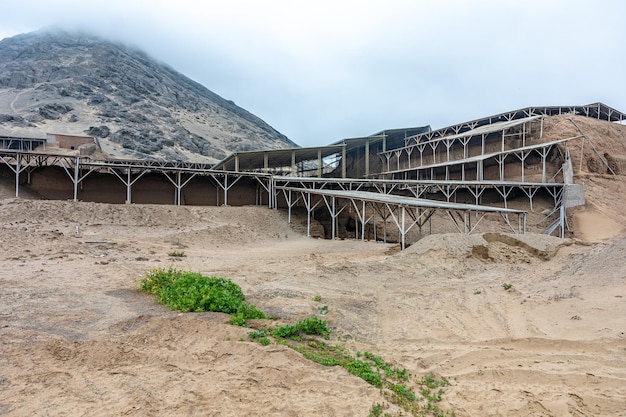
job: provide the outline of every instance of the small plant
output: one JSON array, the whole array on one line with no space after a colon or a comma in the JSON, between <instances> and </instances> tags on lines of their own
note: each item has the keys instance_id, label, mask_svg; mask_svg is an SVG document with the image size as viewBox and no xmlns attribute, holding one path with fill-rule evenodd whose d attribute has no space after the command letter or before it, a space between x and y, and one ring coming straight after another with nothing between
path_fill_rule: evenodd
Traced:
<instances>
[{"instance_id":1,"label":"small plant","mask_svg":"<svg viewBox=\"0 0 626 417\"><path fill-rule=\"evenodd\" d=\"M258 343L259 343L264 346L268 346L270 343L270 339L266 337L262 337L258 339Z\"/></svg>"},{"instance_id":2,"label":"small plant","mask_svg":"<svg viewBox=\"0 0 626 417\"><path fill-rule=\"evenodd\" d=\"M475 290L473 294L475 295L479 295L483 292L480 290Z\"/></svg>"},{"instance_id":3,"label":"small plant","mask_svg":"<svg viewBox=\"0 0 626 417\"><path fill-rule=\"evenodd\" d=\"M168 253L168 256L173 257L179 258L186 257L186 255L184 251L173 251Z\"/></svg>"},{"instance_id":4,"label":"small plant","mask_svg":"<svg viewBox=\"0 0 626 417\"><path fill-rule=\"evenodd\" d=\"M277 338L285 338L295 340L301 340L302 334L309 335L319 335L328 338L331 332L331 331L327 326L327 322L316 317L317 316L312 316L312 317L299 321L294 325L286 325L276 326L271 334Z\"/></svg>"},{"instance_id":5,"label":"small plant","mask_svg":"<svg viewBox=\"0 0 626 417\"><path fill-rule=\"evenodd\" d=\"M248 336L252 339L256 339L258 338L265 337L266 336L266 332L264 329L260 329L260 330L248 332Z\"/></svg>"},{"instance_id":6,"label":"small plant","mask_svg":"<svg viewBox=\"0 0 626 417\"><path fill-rule=\"evenodd\" d=\"M381 417L383 414L383 410L384 408L382 404L378 403L377 403L373 405L368 416L369 417Z\"/></svg>"},{"instance_id":7,"label":"small plant","mask_svg":"<svg viewBox=\"0 0 626 417\"><path fill-rule=\"evenodd\" d=\"M318 313L324 315L328 313L328 306L326 305L323 306L318 308Z\"/></svg>"},{"instance_id":8,"label":"small plant","mask_svg":"<svg viewBox=\"0 0 626 417\"><path fill-rule=\"evenodd\" d=\"M320 295L316 295L313 299L313 301L317 302L321 302L321 297Z\"/></svg>"},{"instance_id":9,"label":"small plant","mask_svg":"<svg viewBox=\"0 0 626 417\"><path fill-rule=\"evenodd\" d=\"M503 283L502 286L506 292L512 288L512 284L508 283Z\"/></svg>"}]
</instances>

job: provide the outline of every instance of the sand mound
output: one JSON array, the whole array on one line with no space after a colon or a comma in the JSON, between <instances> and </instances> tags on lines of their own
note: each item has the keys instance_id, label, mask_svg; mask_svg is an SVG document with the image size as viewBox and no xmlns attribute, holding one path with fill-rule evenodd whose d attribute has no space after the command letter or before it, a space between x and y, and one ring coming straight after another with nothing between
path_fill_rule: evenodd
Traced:
<instances>
[{"instance_id":1,"label":"sand mound","mask_svg":"<svg viewBox=\"0 0 626 417\"><path fill-rule=\"evenodd\" d=\"M564 240L552 236L533 234L522 235L498 233L486 233L477 235L444 234L427 236L405 250L404 256L415 256L413 255L444 258L451 260L462 261L468 258L477 259L485 262L528 263L536 260L545 261L552 259L562 247L570 245L574 242L569 239Z\"/></svg>"}]
</instances>

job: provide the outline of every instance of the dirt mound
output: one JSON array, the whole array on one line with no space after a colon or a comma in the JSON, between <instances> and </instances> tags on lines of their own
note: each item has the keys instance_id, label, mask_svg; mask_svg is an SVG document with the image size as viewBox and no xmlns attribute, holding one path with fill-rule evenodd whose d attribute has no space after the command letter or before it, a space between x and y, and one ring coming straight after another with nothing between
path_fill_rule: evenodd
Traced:
<instances>
[{"instance_id":1,"label":"dirt mound","mask_svg":"<svg viewBox=\"0 0 626 417\"><path fill-rule=\"evenodd\" d=\"M444 234L427 236L408 248L403 255L410 256L414 255L443 258L452 261L462 261L468 258L478 259L485 262L510 263L527 263L535 261L546 261L552 259L562 247L570 245L575 241L568 239L563 240L552 236L533 234L522 235L498 233L485 233L478 235Z\"/></svg>"},{"instance_id":2,"label":"dirt mound","mask_svg":"<svg viewBox=\"0 0 626 417\"><path fill-rule=\"evenodd\" d=\"M543 132L546 141L580 136L582 134L586 137L584 140L578 139L567 144L575 174L593 173L598 174L613 174L622 175L626 174L625 166L626 160L626 126L617 123L613 123L577 115L562 115L545 118ZM565 145L560 145L563 150Z\"/></svg>"},{"instance_id":3,"label":"dirt mound","mask_svg":"<svg viewBox=\"0 0 626 417\"><path fill-rule=\"evenodd\" d=\"M245 342L247 329L223 324L227 319L222 317L222 324L213 316L198 314L168 318L144 316L121 323L112 328L110 339L73 342L57 339L34 346L29 354L39 363L26 362L18 364L10 382L12 391L21 393L20 397L29 399L18 404L5 404L0 410L11 415L37 415L42 410L50 414L77 415L86 413L94 415L124 415L139 416L168 414L180 416L191 415L224 416L311 415L320 411L325 415L367 415L371 403L382 400L377 389L338 368L319 366L289 348L277 345L264 347L257 343ZM5 355L16 356L23 347L19 344L2 350ZM333 397L332 404L321 404L315 400ZM42 362L49 363L48 369L42 369L37 365ZM354 402L356 397L367 401Z\"/></svg>"},{"instance_id":4,"label":"dirt mound","mask_svg":"<svg viewBox=\"0 0 626 417\"><path fill-rule=\"evenodd\" d=\"M0 221L6 224L28 224L31 231L53 231L68 236L90 237L94 239L110 239L112 235L102 233L106 226L107 231L133 228L135 237L154 234L156 228L163 241L179 242L186 245L191 241L244 245L250 242L272 239L280 239L298 236L287 223L285 213L268 209L261 206L224 207L170 206L127 204L114 204L62 201L11 199L0 200Z\"/></svg>"}]
</instances>

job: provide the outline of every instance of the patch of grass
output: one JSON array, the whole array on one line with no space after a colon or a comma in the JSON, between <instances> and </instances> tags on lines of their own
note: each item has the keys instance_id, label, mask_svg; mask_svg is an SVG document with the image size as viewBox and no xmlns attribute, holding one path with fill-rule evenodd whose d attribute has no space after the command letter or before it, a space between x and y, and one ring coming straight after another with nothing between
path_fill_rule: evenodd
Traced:
<instances>
[{"instance_id":1,"label":"patch of grass","mask_svg":"<svg viewBox=\"0 0 626 417\"><path fill-rule=\"evenodd\" d=\"M312 317L299 321L294 325L283 325L277 326L273 329L272 334L275 338L279 338L297 340L301 340L303 335L319 335L328 338L331 332L331 331L327 326L327 322L316 317L317 316L312 316Z\"/></svg>"},{"instance_id":2,"label":"patch of grass","mask_svg":"<svg viewBox=\"0 0 626 417\"><path fill-rule=\"evenodd\" d=\"M375 403L370 410L368 417L381 417L383 414L384 407L382 404L378 403Z\"/></svg>"},{"instance_id":3,"label":"patch of grass","mask_svg":"<svg viewBox=\"0 0 626 417\"><path fill-rule=\"evenodd\" d=\"M186 255L184 251L173 251L168 253L168 256L173 257L178 257L178 258L182 257L186 257Z\"/></svg>"},{"instance_id":4,"label":"patch of grass","mask_svg":"<svg viewBox=\"0 0 626 417\"><path fill-rule=\"evenodd\" d=\"M502 286L506 292L507 291L509 290L513 287L512 284L508 283L503 283Z\"/></svg>"},{"instance_id":5,"label":"patch of grass","mask_svg":"<svg viewBox=\"0 0 626 417\"><path fill-rule=\"evenodd\" d=\"M314 295L313 301L317 302L321 302L321 295L316 295L315 297Z\"/></svg>"},{"instance_id":6,"label":"patch of grass","mask_svg":"<svg viewBox=\"0 0 626 417\"><path fill-rule=\"evenodd\" d=\"M264 346L268 346L271 342L269 338L267 337L262 337L258 339L258 343L259 343Z\"/></svg>"},{"instance_id":7,"label":"patch of grass","mask_svg":"<svg viewBox=\"0 0 626 417\"><path fill-rule=\"evenodd\" d=\"M242 326L249 319L265 318L265 314L252 305L246 302L241 288L230 280L216 277L209 277L196 272L176 270L172 268L166 269L152 269L141 279L140 286L141 290L155 295L159 303L166 305L173 310L185 312L223 312L231 315L230 323Z\"/></svg>"},{"instance_id":8,"label":"patch of grass","mask_svg":"<svg viewBox=\"0 0 626 417\"><path fill-rule=\"evenodd\" d=\"M345 367L345 365L353 360L353 357L340 345L330 345L323 342L319 342L311 341L307 344L297 345L292 344L285 341L280 341L280 343L289 347L299 352L306 358L322 365L327 366L340 366Z\"/></svg>"}]
</instances>

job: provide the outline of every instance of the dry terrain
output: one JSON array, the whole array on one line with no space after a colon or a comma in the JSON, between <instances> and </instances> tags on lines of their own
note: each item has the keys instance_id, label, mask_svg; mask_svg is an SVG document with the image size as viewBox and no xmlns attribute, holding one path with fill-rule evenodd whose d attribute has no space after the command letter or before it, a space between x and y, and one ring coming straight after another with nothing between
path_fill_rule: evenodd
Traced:
<instances>
[{"instance_id":1,"label":"dry terrain","mask_svg":"<svg viewBox=\"0 0 626 417\"><path fill-rule=\"evenodd\" d=\"M394 244L306 238L286 224L286 214L261 207L189 207L79 203L12 198L11 182L0 187L1 248L0 303L0 416L246 416L367 416L373 404L386 402L377 389L339 367L325 367L309 361L296 352L277 343L266 346L247 340L248 329L229 325L224 313L174 313L137 290L139 278L152 268L171 266L229 278L241 286L249 301L281 322L291 322L328 310L322 316L334 330L330 343L340 343L351 351L370 351L419 377L431 373L450 382L440 407L461 416L623 416L626 409L626 258L625 219L620 209L624 194L623 177L588 176L588 206L569 215L576 233L566 240L538 235L517 236L494 233L472 236L446 234L427 236L401 253ZM183 250L186 256L178 259L167 254Z\"/></svg>"}]
</instances>

